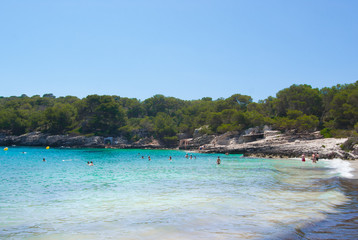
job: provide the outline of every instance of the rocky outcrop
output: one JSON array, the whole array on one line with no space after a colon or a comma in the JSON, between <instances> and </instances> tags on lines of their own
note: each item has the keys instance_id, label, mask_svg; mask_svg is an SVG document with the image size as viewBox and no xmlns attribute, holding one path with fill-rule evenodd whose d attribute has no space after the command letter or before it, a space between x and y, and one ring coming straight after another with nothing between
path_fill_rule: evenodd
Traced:
<instances>
[{"instance_id":1,"label":"rocky outcrop","mask_svg":"<svg viewBox=\"0 0 358 240\"><path fill-rule=\"evenodd\" d=\"M300 157L304 153L307 159L314 153L318 153L320 157L330 159L334 158L351 159L358 159L358 155L354 151L348 152L342 150L340 146L348 139L346 138L337 139L333 138L322 138L318 132L313 134L282 134L278 133L274 134L272 132L264 134L265 138L252 142L242 142L238 141L234 137L230 142L227 138L226 142L230 144L220 144L220 141L213 140L211 143L202 148L201 152L241 153L247 156L255 157L278 158L285 158Z\"/></svg>"},{"instance_id":2,"label":"rocky outcrop","mask_svg":"<svg viewBox=\"0 0 358 240\"><path fill-rule=\"evenodd\" d=\"M353 145L353 154L358 155L358 145L357 143L354 147Z\"/></svg>"},{"instance_id":3,"label":"rocky outcrop","mask_svg":"<svg viewBox=\"0 0 358 240\"><path fill-rule=\"evenodd\" d=\"M126 147L137 148L146 148L153 149L164 148L163 144L162 144L157 140L153 138L155 137L145 137L147 138L140 139L140 140L129 145Z\"/></svg>"},{"instance_id":4,"label":"rocky outcrop","mask_svg":"<svg viewBox=\"0 0 358 240\"><path fill-rule=\"evenodd\" d=\"M341 149L341 145L347 141L347 138L342 138L338 139L332 138L323 138L319 132L309 133L297 133L294 131L282 134L278 131L273 131L269 128L265 128L261 131L257 128L252 128L242 132L228 132L224 134L215 136L214 135L198 134L191 138L181 140L179 147L180 149L200 151L200 152L209 153L219 152L224 153L240 153L246 156L272 158L284 158L301 157L302 154L305 154L306 158L310 158L313 153L318 153L320 157L329 159L333 158L352 159L358 159L358 145L355 146L353 150L348 152Z\"/></svg>"},{"instance_id":5,"label":"rocky outcrop","mask_svg":"<svg viewBox=\"0 0 358 240\"><path fill-rule=\"evenodd\" d=\"M19 136L0 136L0 145L9 145L32 146L45 146L62 147L60 146L69 147L101 147L105 146L103 137L95 136L88 137L84 136L57 135L53 135L45 134L38 132L34 132L26 134Z\"/></svg>"},{"instance_id":6,"label":"rocky outcrop","mask_svg":"<svg viewBox=\"0 0 358 240\"><path fill-rule=\"evenodd\" d=\"M11 145L26 146L41 146L64 147L91 147L95 148L108 147L104 140L106 138L99 136L82 136L60 135L51 135L38 132L34 132L26 134L19 136L6 136L4 135L0 136L0 145L7 146ZM114 137L110 146L110 147L121 148L129 148L134 147L143 148L150 147L157 148L161 146L158 142L154 143L152 138L149 142L144 139L133 144L130 144L125 138L119 137Z\"/></svg>"},{"instance_id":7,"label":"rocky outcrop","mask_svg":"<svg viewBox=\"0 0 358 240\"><path fill-rule=\"evenodd\" d=\"M264 137L264 134L259 132L259 128L251 128L241 132L237 131L227 132L221 135L214 135L200 134L200 130L199 132L197 128L194 132L193 138L184 139L180 141L179 149L186 149L195 150L200 148L203 149L207 148L214 149L220 149L224 146L229 146L237 144L240 144L248 142L255 141Z\"/></svg>"},{"instance_id":8,"label":"rocky outcrop","mask_svg":"<svg viewBox=\"0 0 358 240\"><path fill-rule=\"evenodd\" d=\"M194 138L189 138L180 140L179 147L179 149L188 150L195 150L200 148L201 147L211 143L215 137L214 135L208 135L207 134Z\"/></svg>"},{"instance_id":9,"label":"rocky outcrop","mask_svg":"<svg viewBox=\"0 0 358 240\"><path fill-rule=\"evenodd\" d=\"M82 136L60 135L51 135L38 132L34 132L26 134L19 136L12 136L0 135L0 145L7 146L13 145L22 146L40 146L63 147L69 147L80 148L80 147L97 148L153 148L155 149L167 147L162 143L152 137L145 137L135 142L130 142L122 137L111 137L109 142L104 140L110 139L100 136Z\"/></svg>"}]
</instances>

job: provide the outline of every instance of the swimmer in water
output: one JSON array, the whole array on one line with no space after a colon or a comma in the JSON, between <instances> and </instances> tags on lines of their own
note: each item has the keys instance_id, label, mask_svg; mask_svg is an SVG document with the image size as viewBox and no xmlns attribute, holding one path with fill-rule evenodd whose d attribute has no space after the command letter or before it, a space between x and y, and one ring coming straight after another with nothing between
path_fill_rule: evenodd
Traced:
<instances>
[{"instance_id":1,"label":"swimmer in water","mask_svg":"<svg viewBox=\"0 0 358 240\"><path fill-rule=\"evenodd\" d=\"M148 157L148 161L151 161L151 159L149 155Z\"/></svg>"},{"instance_id":2,"label":"swimmer in water","mask_svg":"<svg viewBox=\"0 0 358 240\"><path fill-rule=\"evenodd\" d=\"M172 161L172 157L170 155L169 160Z\"/></svg>"},{"instance_id":3,"label":"swimmer in water","mask_svg":"<svg viewBox=\"0 0 358 240\"><path fill-rule=\"evenodd\" d=\"M217 160L217 164L220 165L221 161L220 157L218 156Z\"/></svg>"},{"instance_id":4,"label":"swimmer in water","mask_svg":"<svg viewBox=\"0 0 358 240\"><path fill-rule=\"evenodd\" d=\"M89 164L89 166L94 166L93 162L91 161Z\"/></svg>"}]
</instances>

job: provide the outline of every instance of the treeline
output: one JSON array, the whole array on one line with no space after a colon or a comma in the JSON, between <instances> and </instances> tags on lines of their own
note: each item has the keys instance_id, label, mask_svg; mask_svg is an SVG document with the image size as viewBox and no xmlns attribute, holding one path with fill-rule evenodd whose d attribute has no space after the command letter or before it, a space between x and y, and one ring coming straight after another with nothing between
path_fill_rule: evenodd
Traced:
<instances>
[{"instance_id":1,"label":"treeline","mask_svg":"<svg viewBox=\"0 0 358 240\"><path fill-rule=\"evenodd\" d=\"M177 142L179 134L184 134L189 137L193 135L194 130L199 128L204 132L209 134L224 133L228 131L240 131L251 127L268 125L282 131L294 130L300 132L310 132L318 130L327 137L337 137L351 135L358 130L358 81L354 83L317 89L307 85L293 85L278 92L275 97L269 97L256 103L250 96L237 94L225 99L221 98L216 100L209 97L189 101L161 95L156 95L143 101L133 98L126 98L118 96L98 95L90 95L82 99L72 96L56 97L52 94L38 95L30 97L23 95L19 97L0 97L0 132L7 134L18 135L34 131L39 131L52 134L72 134L114 136L121 135L132 141L148 136L152 136L169 144Z\"/></svg>"}]
</instances>

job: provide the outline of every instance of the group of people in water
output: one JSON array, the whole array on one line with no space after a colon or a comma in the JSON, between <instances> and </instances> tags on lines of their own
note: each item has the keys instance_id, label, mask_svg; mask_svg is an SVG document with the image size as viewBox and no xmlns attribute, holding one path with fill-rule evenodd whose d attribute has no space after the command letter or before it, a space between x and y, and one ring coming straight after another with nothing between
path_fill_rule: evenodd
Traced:
<instances>
[{"instance_id":1,"label":"group of people in water","mask_svg":"<svg viewBox=\"0 0 358 240\"><path fill-rule=\"evenodd\" d=\"M319 155L318 153L314 154L313 152L311 159L313 163L316 163L319 159ZM193 157L191 154L190 157L187 153L185 156L185 158L190 159L196 159L196 156ZM219 155L216 162L218 166L219 165L221 164L221 160ZM94 165L93 161L88 161L87 164L89 166L94 166ZM302 154L302 162L304 162L306 161L305 154ZM151 161L151 157L149 155L148 157L148 161ZM172 161L172 156L169 156L169 161ZM43 160L44 163L46 161L44 157ZM144 156L140 157L143 159L144 159Z\"/></svg>"},{"instance_id":2,"label":"group of people in water","mask_svg":"<svg viewBox=\"0 0 358 240\"><path fill-rule=\"evenodd\" d=\"M148 157L148 161L151 161L151 159L149 155ZM144 159L144 156L140 157L143 159ZM138 153L138 155L139 155L139 154Z\"/></svg>"},{"instance_id":3,"label":"group of people in water","mask_svg":"<svg viewBox=\"0 0 358 240\"><path fill-rule=\"evenodd\" d=\"M188 159L196 159L196 156L194 156L191 154L190 153L190 157L188 153L186 153L185 158ZM217 164L219 165L221 164L221 160L219 156L218 156L217 160ZM172 161L172 155L171 157L170 155L168 160L171 161ZM151 157L149 155L148 157L148 161L151 161ZM142 154L141 159L144 159L144 157ZM140 155L140 153L137 154Z\"/></svg>"},{"instance_id":4,"label":"group of people in water","mask_svg":"<svg viewBox=\"0 0 358 240\"><path fill-rule=\"evenodd\" d=\"M311 159L313 163L316 163L319 159L319 154L318 153L314 154L313 152ZM302 162L305 162L306 161L305 156L305 154L302 154Z\"/></svg>"},{"instance_id":5,"label":"group of people in water","mask_svg":"<svg viewBox=\"0 0 358 240\"><path fill-rule=\"evenodd\" d=\"M191 153L190 158L188 154L187 155L186 153L185 158L190 159L188 158L193 159L193 157ZM194 159L196 159L196 156L194 156Z\"/></svg>"},{"instance_id":6,"label":"group of people in water","mask_svg":"<svg viewBox=\"0 0 358 240\"><path fill-rule=\"evenodd\" d=\"M196 156L194 156L186 154L185 157L185 158L190 159L196 159ZM93 161L87 161L87 165L90 166L94 166L94 165ZM219 156L218 155L217 161L216 161L219 166L221 164L221 160ZM151 161L151 157L149 155L148 157L148 161ZM169 156L169 161L172 161L172 156ZM306 161L304 159L304 155L302 155L303 157L302 161ZM46 161L44 157L43 160L44 163ZM140 157L143 159L144 159L144 156ZM139 156L139 153L138 154Z\"/></svg>"}]
</instances>

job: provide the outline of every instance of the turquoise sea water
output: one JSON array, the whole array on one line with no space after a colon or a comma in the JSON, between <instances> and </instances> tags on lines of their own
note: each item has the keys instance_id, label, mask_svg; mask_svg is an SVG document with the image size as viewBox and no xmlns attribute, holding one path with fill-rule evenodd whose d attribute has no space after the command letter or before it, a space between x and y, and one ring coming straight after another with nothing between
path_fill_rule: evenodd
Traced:
<instances>
[{"instance_id":1,"label":"turquoise sea water","mask_svg":"<svg viewBox=\"0 0 358 240\"><path fill-rule=\"evenodd\" d=\"M358 227L357 212L348 217L351 221L340 230L330 233L325 230L317 232L321 227L346 221L340 212L345 210L350 213L357 207L356 189L353 187L349 192L340 179L348 171L342 160L329 161L321 160L316 164L292 159L281 160L245 158L239 155L202 154L192 153L193 159L185 158L186 151L168 150L155 150L75 149L57 149L10 147L8 151L0 151L0 239L295 239L324 239L328 236L344 236L339 239L355 239L358 235L354 230L350 231L350 227ZM216 165L216 160L220 155L222 165ZM88 166L86 161L93 161L95 166ZM346 206L343 210L339 206Z\"/></svg>"}]
</instances>

